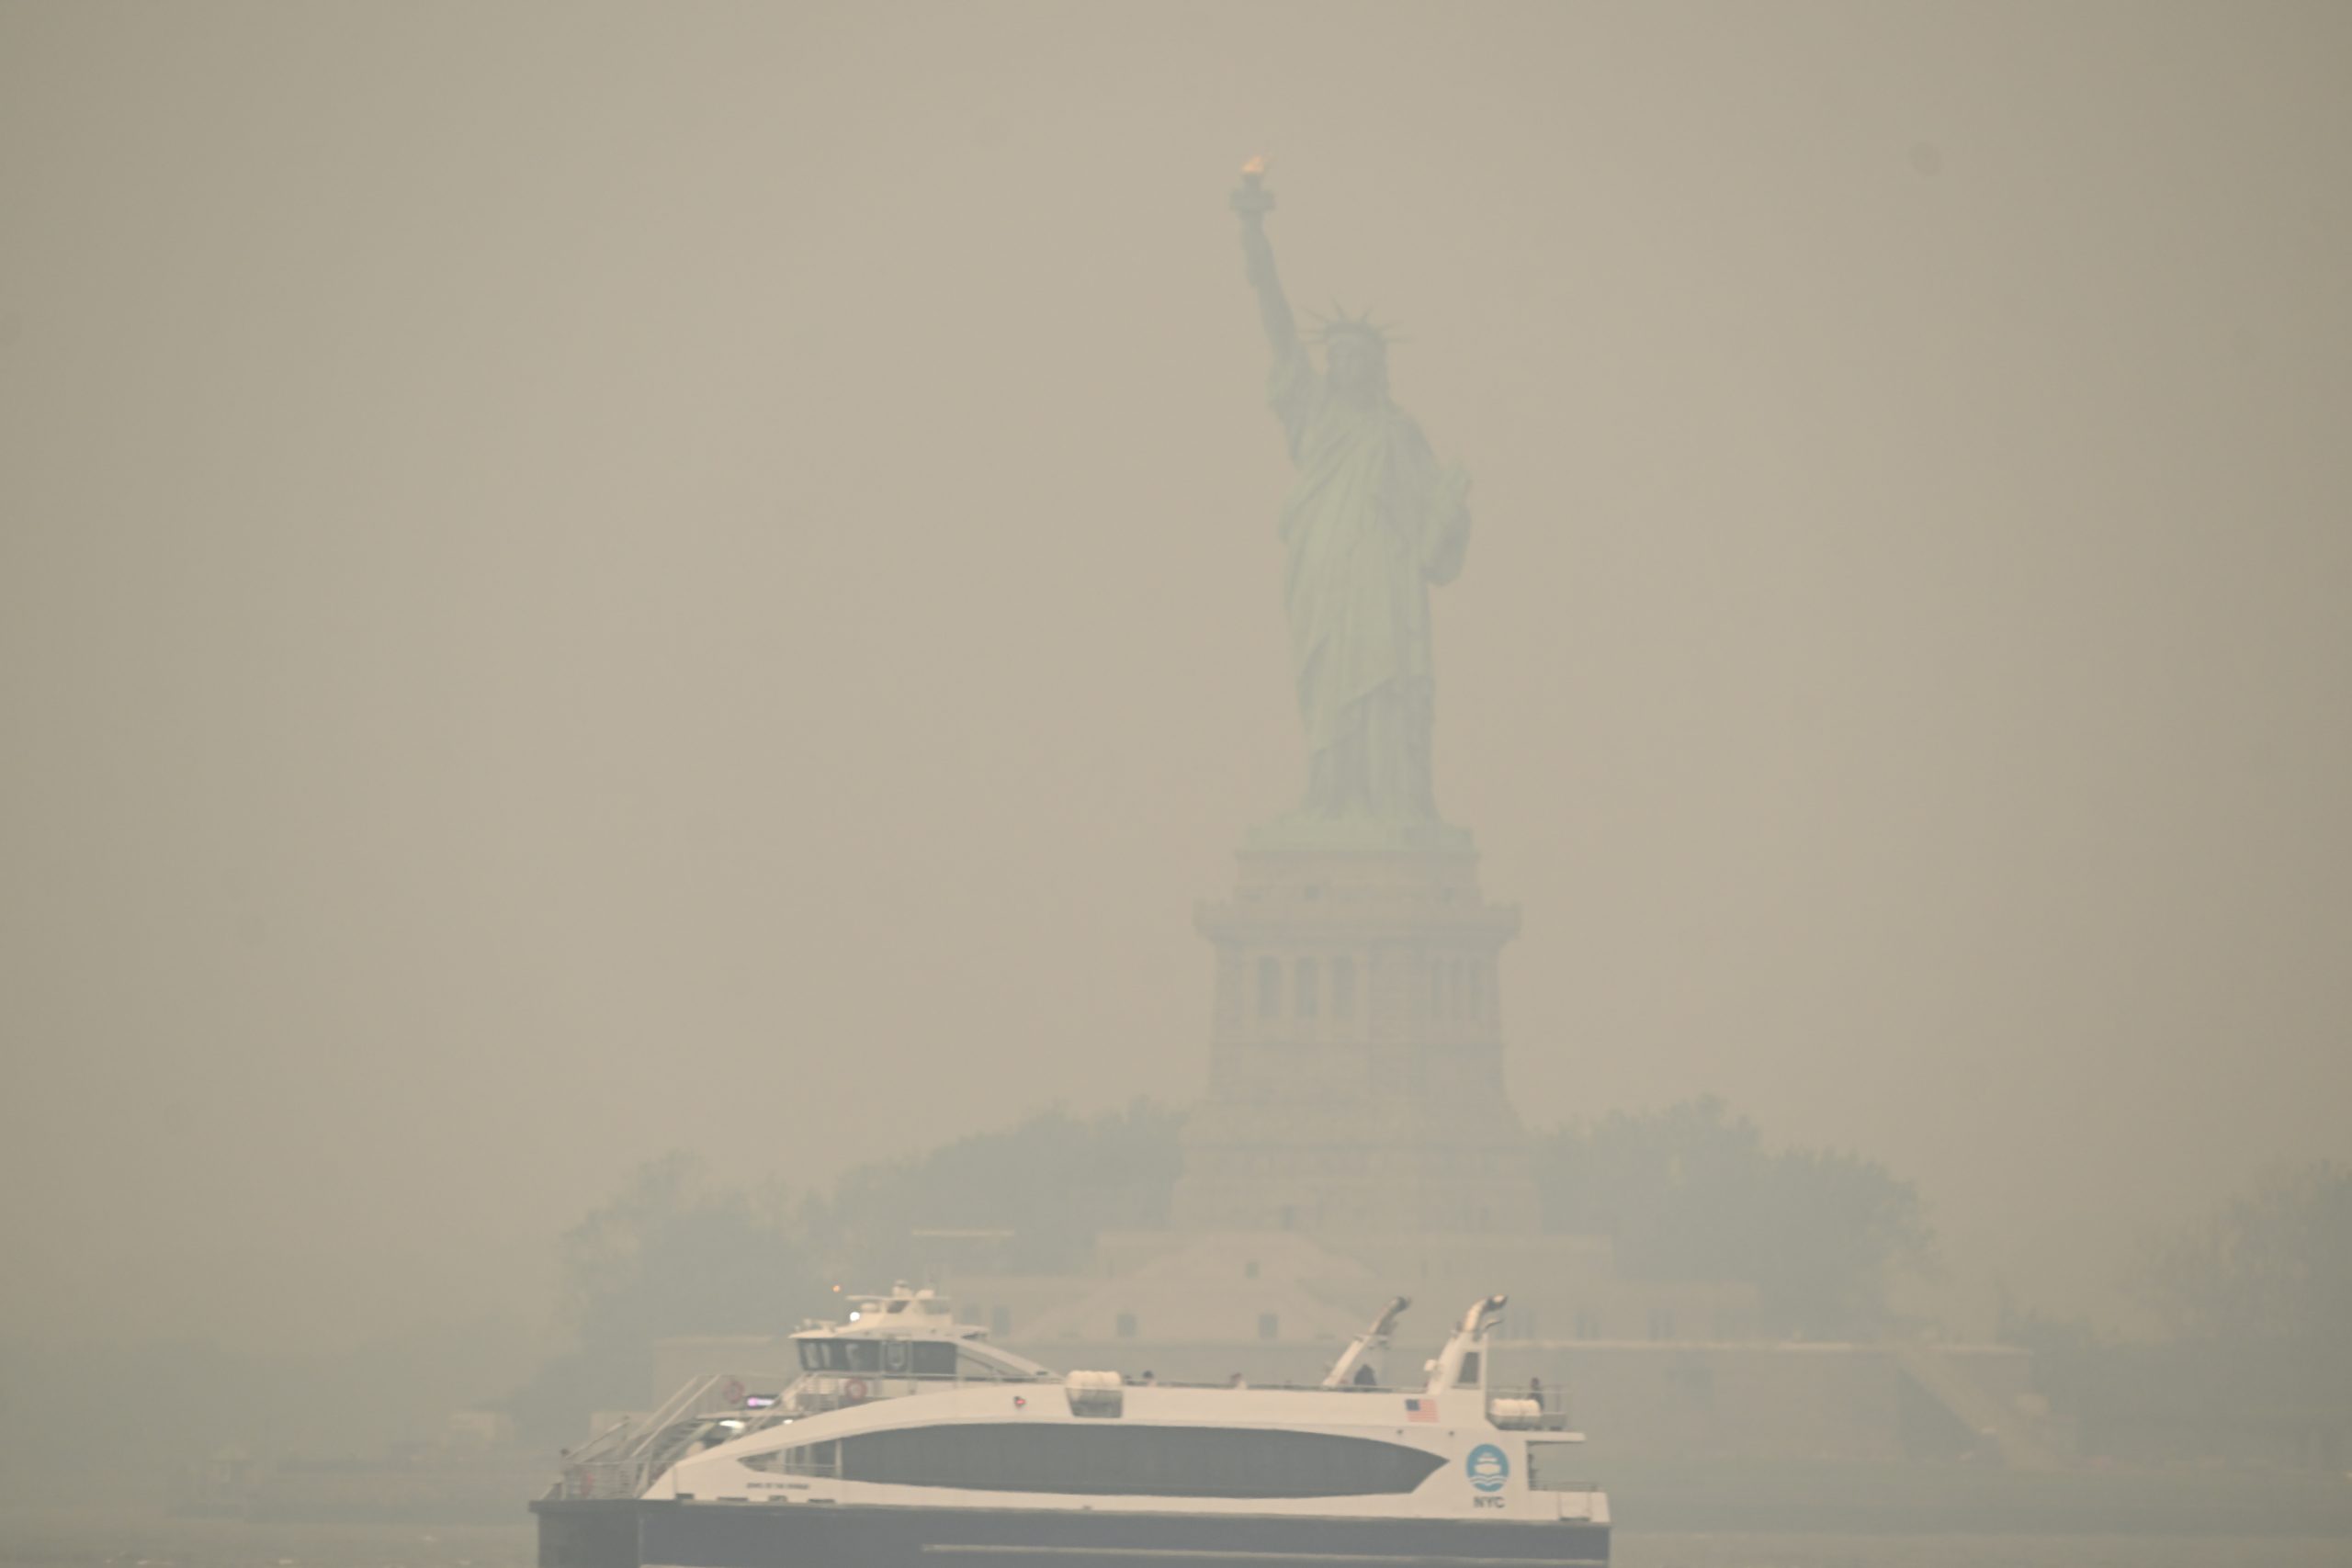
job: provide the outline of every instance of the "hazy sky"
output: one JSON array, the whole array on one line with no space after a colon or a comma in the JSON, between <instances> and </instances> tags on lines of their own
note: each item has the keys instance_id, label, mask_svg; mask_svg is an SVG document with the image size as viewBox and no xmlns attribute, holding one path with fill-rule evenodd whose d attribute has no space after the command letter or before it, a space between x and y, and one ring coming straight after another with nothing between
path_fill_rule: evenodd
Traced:
<instances>
[{"instance_id":1,"label":"hazy sky","mask_svg":"<svg viewBox=\"0 0 2352 1568\"><path fill-rule=\"evenodd\" d=\"M1397 397L1476 479L1468 569L1438 596L1440 799L1527 920L1502 972L1517 1104L1534 1123L1718 1090L1779 1138L1860 1147L1923 1184L1957 1274L2060 1307L2094 1303L2134 1235L2289 1156L2352 1155L2352 9L2340 6L0 6L0 1211L9 1252L0 1331L328 1342L431 1317L542 1310L550 1237L649 1156L695 1145L727 1175L810 1182L1038 1108L1194 1096L1205 1077L1209 963L1190 911L1229 887L1231 847L1299 785L1272 525L1288 476L1226 195L1244 156L1272 158L1273 237L1293 297L1401 319Z\"/></svg>"}]
</instances>

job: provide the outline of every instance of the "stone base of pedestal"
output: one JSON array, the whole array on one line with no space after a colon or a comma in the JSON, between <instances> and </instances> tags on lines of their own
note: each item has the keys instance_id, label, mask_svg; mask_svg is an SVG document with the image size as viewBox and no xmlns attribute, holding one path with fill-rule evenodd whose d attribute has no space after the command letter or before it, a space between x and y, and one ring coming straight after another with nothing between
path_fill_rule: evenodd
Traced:
<instances>
[{"instance_id":1,"label":"stone base of pedestal","mask_svg":"<svg viewBox=\"0 0 2352 1568\"><path fill-rule=\"evenodd\" d=\"M1278 823L1250 835L1233 898L1200 908L1196 924L1217 952L1210 1092L1186 1122L1186 1167L1175 1196L1175 1223L1196 1229L1532 1233L1539 1223L1524 1133L1510 1109L1505 1086L1497 956L1519 927L1518 910L1485 900L1467 832L1436 824L1414 830L1355 824Z\"/></svg>"}]
</instances>

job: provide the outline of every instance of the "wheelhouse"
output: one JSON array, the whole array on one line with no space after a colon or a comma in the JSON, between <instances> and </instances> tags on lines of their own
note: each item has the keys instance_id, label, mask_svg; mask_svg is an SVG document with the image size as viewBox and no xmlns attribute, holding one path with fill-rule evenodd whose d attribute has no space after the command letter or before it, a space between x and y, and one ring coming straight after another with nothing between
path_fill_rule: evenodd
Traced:
<instances>
[{"instance_id":1,"label":"wheelhouse","mask_svg":"<svg viewBox=\"0 0 2352 1568\"><path fill-rule=\"evenodd\" d=\"M920 1379L1028 1381L1042 1375L1043 1370L989 1347L965 1342L875 1337L821 1337L814 1334L798 1336L794 1340L799 1370L805 1373Z\"/></svg>"}]
</instances>

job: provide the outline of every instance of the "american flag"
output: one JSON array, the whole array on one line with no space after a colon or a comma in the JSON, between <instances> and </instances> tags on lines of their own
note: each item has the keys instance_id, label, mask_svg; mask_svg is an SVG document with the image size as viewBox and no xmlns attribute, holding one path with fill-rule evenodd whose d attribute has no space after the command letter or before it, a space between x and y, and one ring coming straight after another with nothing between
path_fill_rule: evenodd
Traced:
<instances>
[{"instance_id":1,"label":"american flag","mask_svg":"<svg viewBox=\"0 0 2352 1568\"><path fill-rule=\"evenodd\" d=\"M1420 1422L1434 1423L1439 1419L1437 1403L1434 1399L1419 1398L1408 1398L1404 1401L1408 1422Z\"/></svg>"}]
</instances>

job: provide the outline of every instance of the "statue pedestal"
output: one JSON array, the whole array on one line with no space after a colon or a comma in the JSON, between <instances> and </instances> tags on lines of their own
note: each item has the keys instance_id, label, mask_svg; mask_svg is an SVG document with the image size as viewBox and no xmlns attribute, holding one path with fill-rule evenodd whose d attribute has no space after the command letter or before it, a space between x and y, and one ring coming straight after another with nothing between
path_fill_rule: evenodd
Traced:
<instances>
[{"instance_id":1,"label":"statue pedestal","mask_svg":"<svg viewBox=\"0 0 2352 1568\"><path fill-rule=\"evenodd\" d=\"M1184 1173L1175 1191L1174 1220L1183 1228L1373 1234L1474 1232L1530 1235L1541 1228L1525 1135L1507 1100L1496 959L1519 927L1519 910L1485 901L1467 831L1437 824L1405 828L1287 821L1251 833L1232 899L1199 908L1195 923L1216 951L1210 1092L1186 1122Z\"/></svg>"}]
</instances>

